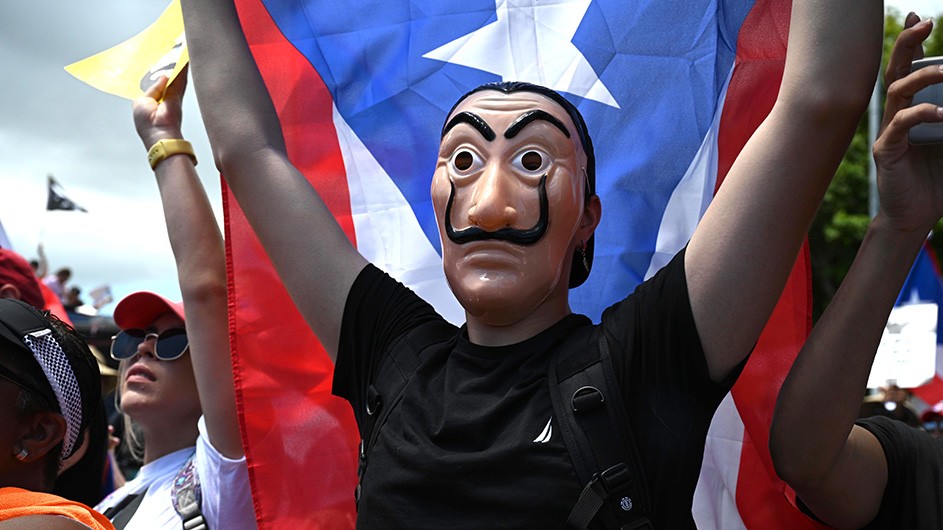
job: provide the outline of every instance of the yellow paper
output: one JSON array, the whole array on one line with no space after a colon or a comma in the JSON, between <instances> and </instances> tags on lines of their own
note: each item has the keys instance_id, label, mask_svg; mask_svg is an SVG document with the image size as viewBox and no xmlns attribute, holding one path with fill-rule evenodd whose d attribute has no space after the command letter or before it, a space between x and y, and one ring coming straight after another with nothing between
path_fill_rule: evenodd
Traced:
<instances>
[{"instance_id":1,"label":"yellow paper","mask_svg":"<svg viewBox=\"0 0 943 530\"><path fill-rule=\"evenodd\" d=\"M184 36L183 23L179 0L172 0L170 4L156 21L136 36L103 52L66 66L65 70L78 79L104 92L130 99L136 99L162 75L167 75L172 82L187 63L189 58Z\"/></svg>"}]
</instances>

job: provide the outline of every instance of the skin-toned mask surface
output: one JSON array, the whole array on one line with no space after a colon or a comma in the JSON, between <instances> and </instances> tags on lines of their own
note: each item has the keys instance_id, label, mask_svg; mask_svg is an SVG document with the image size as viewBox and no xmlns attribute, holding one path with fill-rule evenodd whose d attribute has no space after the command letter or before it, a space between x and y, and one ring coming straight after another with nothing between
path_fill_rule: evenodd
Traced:
<instances>
[{"instance_id":1,"label":"skin-toned mask surface","mask_svg":"<svg viewBox=\"0 0 943 530\"><path fill-rule=\"evenodd\" d=\"M446 122L432 188L432 195L442 236L444 269L450 286L470 316L490 326L503 326L530 319L558 319L568 313L567 286L571 257L590 236L599 219L599 199L585 200L586 156L578 140L569 131L576 129L563 108L544 96L529 92L504 93L487 90L468 96Z\"/></svg>"}]
</instances>

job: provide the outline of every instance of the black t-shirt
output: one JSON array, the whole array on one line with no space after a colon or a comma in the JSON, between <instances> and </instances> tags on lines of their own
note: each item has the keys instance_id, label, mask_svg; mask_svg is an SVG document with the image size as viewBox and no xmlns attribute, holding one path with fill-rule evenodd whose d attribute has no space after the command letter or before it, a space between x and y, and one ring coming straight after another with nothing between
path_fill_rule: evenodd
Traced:
<instances>
[{"instance_id":1,"label":"black t-shirt","mask_svg":"<svg viewBox=\"0 0 943 530\"><path fill-rule=\"evenodd\" d=\"M888 478L880 509L874 520L864 528L868 530L890 529L926 530L943 528L943 451L943 440L935 439L927 433L908 426L901 422L882 417L872 417L858 420L857 424L871 432L878 440L882 447L887 461Z\"/></svg>"},{"instance_id":2,"label":"black t-shirt","mask_svg":"<svg viewBox=\"0 0 943 530\"><path fill-rule=\"evenodd\" d=\"M418 368L404 390L403 397L382 428L370 456L359 505L358 528L563 528L581 488L561 436L555 426L546 375L557 344L580 327L593 325L585 316L571 314L538 335L520 343L502 347L482 347L469 342L464 328L449 327L435 311L415 294L374 267L368 265L352 287L344 313L333 392L351 402L359 423L364 418L367 389L380 360L393 348L404 347L403 335L420 326L444 327L443 339L423 351ZM605 310L600 324L608 340L653 504L653 521L657 528L693 528L691 504L703 454L704 441L713 412L734 381L739 369L721 384L711 382L689 304L682 253L653 278L639 286L631 296Z\"/></svg>"}]
</instances>

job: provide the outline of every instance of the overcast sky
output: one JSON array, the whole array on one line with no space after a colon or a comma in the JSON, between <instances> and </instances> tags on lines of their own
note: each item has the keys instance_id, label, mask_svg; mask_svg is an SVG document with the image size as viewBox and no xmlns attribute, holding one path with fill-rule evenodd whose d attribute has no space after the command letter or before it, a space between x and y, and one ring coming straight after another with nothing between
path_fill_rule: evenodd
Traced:
<instances>
[{"instance_id":1,"label":"overcast sky","mask_svg":"<svg viewBox=\"0 0 943 530\"><path fill-rule=\"evenodd\" d=\"M0 219L15 250L30 258L35 256L37 243L43 242L52 270L66 265L73 269L73 282L86 292L102 284L110 284L117 300L135 290L153 290L179 300L174 265L163 222L156 184L145 158L146 153L132 126L130 102L98 91L74 79L62 67L110 47L134 35L155 20L166 6L167 0L32 0L26 1L0 0L0 62L5 73L0 104ZM200 164L197 168L221 217L219 184L193 96L188 94L184 115L184 135L194 142ZM89 213L45 211L47 173L55 175L68 197L87 209Z\"/></svg>"},{"instance_id":2,"label":"overcast sky","mask_svg":"<svg viewBox=\"0 0 943 530\"><path fill-rule=\"evenodd\" d=\"M4 73L0 103L0 220L15 250L29 258L35 257L37 243L43 241L52 271L65 265L73 268L73 284L81 286L85 293L102 284L110 284L116 300L136 290L152 290L179 300L174 266L153 176L131 122L130 102L102 93L72 78L62 67L115 45L134 35L155 20L166 6L167 0L0 0L0 64ZM184 135L195 145L200 163L197 168L221 219L219 183L192 94L188 94L184 111ZM45 212L46 174L53 174L69 197L87 209L89 213ZM943 12L943 0L894 1L902 12L913 10L923 17ZM114 303L104 309L111 313Z\"/></svg>"}]
</instances>

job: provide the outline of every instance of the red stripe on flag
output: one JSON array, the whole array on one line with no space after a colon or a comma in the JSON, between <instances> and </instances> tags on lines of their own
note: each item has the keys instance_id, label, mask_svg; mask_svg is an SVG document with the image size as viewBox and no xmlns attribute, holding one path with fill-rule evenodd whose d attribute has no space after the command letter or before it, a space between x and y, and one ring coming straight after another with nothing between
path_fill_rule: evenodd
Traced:
<instances>
[{"instance_id":1,"label":"red stripe on flag","mask_svg":"<svg viewBox=\"0 0 943 530\"><path fill-rule=\"evenodd\" d=\"M746 527L752 529L781 528L824 528L799 512L789 498L787 487L774 472L768 450L769 428L779 389L811 327L811 279L808 246L804 245L777 305L732 393L744 426L744 435L736 493L738 510ZM741 149L773 107L782 80L792 3L772 0L758 0L740 29L734 73L729 84L720 124L718 142L719 156L717 186L719 187Z\"/></svg>"},{"instance_id":2,"label":"red stripe on flag","mask_svg":"<svg viewBox=\"0 0 943 530\"><path fill-rule=\"evenodd\" d=\"M257 518L261 529L302 528L353 529L355 518L353 497L359 436L349 404L330 395L333 364L298 312L229 190L224 185L224 204L230 287L230 328L238 406ZM312 66L286 41L259 0L238 0L237 5L245 34L279 115L289 157L316 188L352 242L355 238L344 166L333 121L331 96Z\"/></svg>"},{"instance_id":3,"label":"red stripe on flag","mask_svg":"<svg viewBox=\"0 0 943 530\"><path fill-rule=\"evenodd\" d=\"M943 400L943 379L937 374L927 383L913 389L913 394L915 395L929 405L933 406Z\"/></svg>"},{"instance_id":4,"label":"red stripe on flag","mask_svg":"<svg viewBox=\"0 0 943 530\"><path fill-rule=\"evenodd\" d=\"M782 79L791 7L791 2L771 0L757 0L741 27L738 38L734 72L729 83L718 132L718 163L716 192L740 151L769 112L775 102Z\"/></svg>"}]
</instances>

